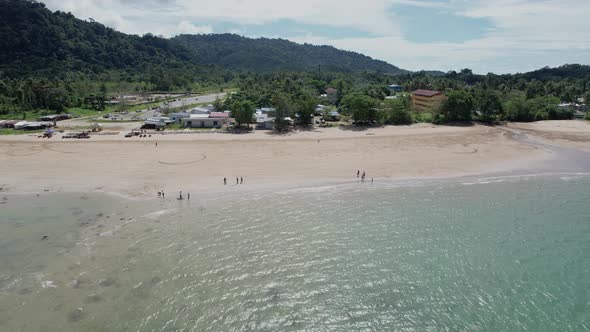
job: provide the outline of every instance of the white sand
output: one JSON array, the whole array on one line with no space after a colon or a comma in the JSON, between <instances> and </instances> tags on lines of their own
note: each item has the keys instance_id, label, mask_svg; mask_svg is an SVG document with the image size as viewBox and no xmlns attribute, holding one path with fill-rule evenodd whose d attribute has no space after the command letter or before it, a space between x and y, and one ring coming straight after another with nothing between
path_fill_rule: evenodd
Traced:
<instances>
[{"instance_id":1,"label":"white sand","mask_svg":"<svg viewBox=\"0 0 590 332\"><path fill-rule=\"evenodd\" d=\"M373 177L378 181L403 178L439 177L456 176L526 169L551 156L548 152L514 140L501 128L479 126L455 127L424 125L389 127L357 131L334 128L320 128L310 131L279 135L264 131L240 135L202 133L185 135L154 135L150 138L123 138L122 134L110 136L94 136L88 140L41 139L34 136L6 136L0 138L1 161L0 166L0 187L9 192L73 191L103 191L141 197L153 197L158 190L163 189L170 195L175 195L178 190L195 193L223 190L232 191L260 188L291 187L356 181L356 170L366 171L368 180ZM567 141L570 134L580 139L571 144L590 149L590 126L583 123L572 129L559 122L511 126L538 135L558 135L548 140ZM245 185L235 186L235 177L244 177ZM228 177L228 186L223 186L223 177ZM586 141L581 140L580 135L587 137Z\"/></svg>"}]
</instances>

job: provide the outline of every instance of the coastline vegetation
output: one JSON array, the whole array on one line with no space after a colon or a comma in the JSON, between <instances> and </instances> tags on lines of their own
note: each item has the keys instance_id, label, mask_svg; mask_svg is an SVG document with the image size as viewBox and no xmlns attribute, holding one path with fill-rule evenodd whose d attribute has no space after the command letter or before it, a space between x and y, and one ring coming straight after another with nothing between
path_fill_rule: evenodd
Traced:
<instances>
[{"instance_id":1,"label":"coastline vegetation","mask_svg":"<svg viewBox=\"0 0 590 332\"><path fill-rule=\"evenodd\" d=\"M502 75L491 74L479 75L468 69L447 72L409 72L354 53L302 45L316 52L309 58L296 56L303 50L279 40L255 40L229 35L204 37L186 35L171 40L147 34L141 37L118 32L94 21L83 21L68 13L48 11L41 2L26 0L0 0L0 17L5 23L0 31L0 119L31 120L50 113L71 113L74 117L99 116L109 112L126 111L131 112L160 105L161 101L137 105L122 103L112 106L108 100L122 94L171 93L195 93L209 91L232 91L225 101L214 101L215 110L233 110L239 117L238 125L251 123L252 108L274 107L277 130L288 130L290 118L303 127L312 124L318 103L334 110L357 125L403 125L418 122L444 123L478 121L489 123L505 121L531 121L574 118L574 110L557 107L561 103L581 103L590 99L590 66L572 64L520 74ZM408 93L417 89L439 90L445 93L447 99L428 113L414 111ZM287 58L299 58L303 62L284 67L270 66L268 59L256 52L261 47L284 51ZM215 62L216 54L230 49L232 40L240 45L239 55ZM336 65L321 67L321 62L314 57L326 53ZM405 91L395 94L387 88L391 84L401 85ZM348 67L341 65L348 58Z\"/></svg>"}]
</instances>

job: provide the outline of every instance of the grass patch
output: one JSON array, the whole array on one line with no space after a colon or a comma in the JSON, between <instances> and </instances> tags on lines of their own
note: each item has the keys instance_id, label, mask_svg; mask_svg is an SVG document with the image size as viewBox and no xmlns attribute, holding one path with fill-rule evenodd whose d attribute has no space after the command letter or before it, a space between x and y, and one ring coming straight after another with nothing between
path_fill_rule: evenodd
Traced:
<instances>
[{"instance_id":1,"label":"grass patch","mask_svg":"<svg viewBox=\"0 0 590 332\"><path fill-rule=\"evenodd\" d=\"M433 116L431 112L412 112L412 119L413 117L415 123L432 123L433 119Z\"/></svg>"}]
</instances>

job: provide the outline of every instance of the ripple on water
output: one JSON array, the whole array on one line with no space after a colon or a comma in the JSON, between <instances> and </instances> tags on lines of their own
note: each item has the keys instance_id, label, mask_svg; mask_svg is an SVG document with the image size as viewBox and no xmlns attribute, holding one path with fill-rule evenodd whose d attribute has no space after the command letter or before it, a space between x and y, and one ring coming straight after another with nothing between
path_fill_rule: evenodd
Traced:
<instances>
[{"instance_id":1,"label":"ripple on water","mask_svg":"<svg viewBox=\"0 0 590 332\"><path fill-rule=\"evenodd\" d=\"M43 271L41 280L23 272L0 274L0 291L12 290L9 297L0 297L0 309L8 308L7 301L33 300L21 312L43 312L42 308L55 307L71 322L71 331L91 323L109 330L165 331L173 329L188 331L281 331L285 330L360 331L391 330L414 331L496 331L531 330L588 331L589 263L586 256L590 234L587 179L564 180L535 177L528 180L479 182L475 185L454 184L397 188L301 190L207 205L207 209L185 209L164 202L157 212L146 206L125 212L137 217L130 222L104 205L63 211L70 218L100 218L111 236L95 237L88 226L80 231L81 240L62 254L46 246L23 248L22 253L35 258L43 248L47 251L32 264ZM22 326L25 317L11 315L16 318L2 323L10 328ZM38 315L38 325L57 326L50 316ZM42 289L39 282L50 280L59 287ZM93 199L75 201L90 205ZM104 215L116 216L106 221ZM7 287L21 277L25 279ZM50 215L61 218L54 210Z\"/></svg>"}]
</instances>

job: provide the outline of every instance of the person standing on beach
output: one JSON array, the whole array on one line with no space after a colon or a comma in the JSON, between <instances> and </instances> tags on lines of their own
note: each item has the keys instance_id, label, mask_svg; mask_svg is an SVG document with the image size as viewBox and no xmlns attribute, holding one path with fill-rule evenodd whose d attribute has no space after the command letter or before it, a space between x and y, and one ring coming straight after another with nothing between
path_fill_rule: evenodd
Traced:
<instances>
[{"instance_id":1,"label":"person standing on beach","mask_svg":"<svg viewBox=\"0 0 590 332\"><path fill-rule=\"evenodd\" d=\"M239 180L237 176L236 178L236 185L240 184L239 183Z\"/></svg>"},{"instance_id":2,"label":"person standing on beach","mask_svg":"<svg viewBox=\"0 0 590 332\"><path fill-rule=\"evenodd\" d=\"M243 184L243 177L240 177L240 184Z\"/></svg>"},{"instance_id":3,"label":"person standing on beach","mask_svg":"<svg viewBox=\"0 0 590 332\"><path fill-rule=\"evenodd\" d=\"M227 178L224 177L223 182L224 180L224 185L227 185Z\"/></svg>"},{"instance_id":4,"label":"person standing on beach","mask_svg":"<svg viewBox=\"0 0 590 332\"><path fill-rule=\"evenodd\" d=\"M157 148L158 144L157 140L155 143L155 147Z\"/></svg>"},{"instance_id":5,"label":"person standing on beach","mask_svg":"<svg viewBox=\"0 0 590 332\"><path fill-rule=\"evenodd\" d=\"M360 170L357 170L357 178L359 178L360 174Z\"/></svg>"},{"instance_id":6,"label":"person standing on beach","mask_svg":"<svg viewBox=\"0 0 590 332\"><path fill-rule=\"evenodd\" d=\"M191 194L190 196L190 192L188 193L187 194L187 200L190 200Z\"/></svg>"},{"instance_id":7,"label":"person standing on beach","mask_svg":"<svg viewBox=\"0 0 590 332\"><path fill-rule=\"evenodd\" d=\"M179 195L179 200L182 200L183 198L182 194L182 190L180 190Z\"/></svg>"},{"instance_id":8,"label":"person standing on beach","mask_svg":"<svg viewBox=\"0 0 590 332\"><path fill-rule=\"evenodd\" d=\"M371 181L371 183L374 183L374 178L372 176Z\"/></svg>"},{"instance_id":9,"label":"person standing on beach","mask_svg":"<svg viewBox=\"0 0 590 332\"><path fill-rule=\"evenodd\" d=\"M161 191L162 197L163 198L165 198L165 195L163 190Z\"/></svg>"}]
</instances>

